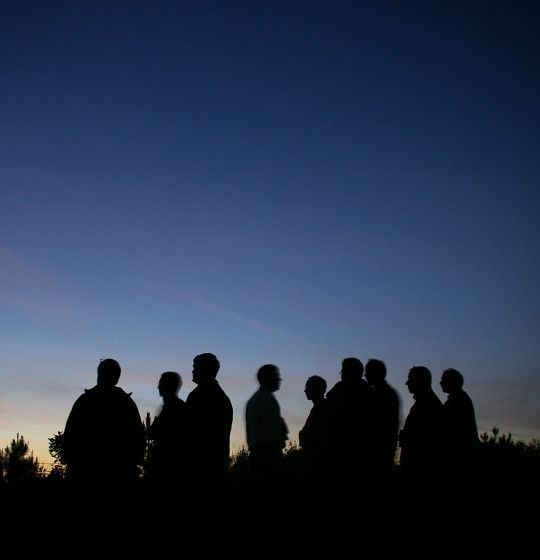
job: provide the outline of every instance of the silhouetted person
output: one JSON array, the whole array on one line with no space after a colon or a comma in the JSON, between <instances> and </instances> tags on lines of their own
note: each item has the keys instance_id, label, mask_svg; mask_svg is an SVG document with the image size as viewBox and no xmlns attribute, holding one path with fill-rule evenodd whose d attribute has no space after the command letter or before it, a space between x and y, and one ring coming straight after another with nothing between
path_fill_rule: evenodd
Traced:
<instances>
[{"instance_id":1,"label":"silhouetted person","mask_svg":"<svg viewBox=\"0 0 540 560\"><path fill-rule=\"evenodd\" d=\"M148 437L150 441L148 462L145 471L146 506L153 514L145 519L145 535L152 538L152 553L156 556L165 555L170 548L170 541L162 538L155 539L156 535L174 534L179 524L185 524L188 505L185 486L187 456L190 452L187 442L187 417L186 404L178 396L183 381L177 372L168 371L161 375L157 387L163 402L161 409L148 430ZM141 557L148 554L140 554Z\"/></svg>"},{"instance_id":2,"label":"silhouetted person","mask_svg":"<svg viewBox=\"0 0 540 560\"><path fill-rule=\"evenodd\" d=\"M442 538L441 529L447 529L441 516L441 502L438 492L444 473L444 448L446 440L446 425L443 405L431 388L432 379L430 370L423 366L414 366L409 372L406 384L415 401L410 410L399 437L401 450L400 463L402 500L409 504L406 518L402 527L412 546L411 555L417 558L432 557L434 549Z\"/></svg>"},{"instance_id":3,"label":"silhouetted person","mask_svg":"<svg viewBox=\"0 0 540 560\"><path fill-rule=\"evenodd\" d=\"M375 472L383 474L389 472L393 469L399 429L400 401L397 391L387 383L386 378L387 371L384 362L376 359L370 359L365 366L365 376L372 389L373 406L372 427L372 466Z\"/></svg>"},{"instance_id":4,"label":"silhouetted person","mask_svg":"<svg viewBox=\"0 0 540 560\"><path fill-rule=\"evenodd\" d=\"M183 400L177 396L182 384L181 376L177 373L172 371L167 371L161 375L158 385L158 391L163 400L163 405L160 412L150 427L148 436L152 443L148 467L148 477L161 484L167 484L179 479L184 473L187 452L186 446L186 406Z\"/></svg>"},{"instance_id":5,"label":"silhouetted person","mask_svg":"<svg viewBox=\"0 0 540 560\"><path fill-rule=\"evenodd\" d=\"M233 418L233 410L230 400L221 387L216 379L221 364L213 353L205 353L195 356L193 362L193 381L197 386L186 398L187 423L189 432L188 441L188 460L187 464L188 480L186 498L190 513L189 519L190 525L188 532L198 541L199 554L203 557L210 552L200 548L211 544L221 529L222 521L221 512L224 478L230 459L230 436Z\"/></svg>"},{"instance_id":6,"label":"silhouetted person","mask_svg":"<svg viewBox=\"0 0 540 560\"><path fill-rule=\"evenodd\" d=\"M115 359L105 359L100 362L97 369L97 385L88 390L76 400L67 420L64 433L65 454L69 476L76 481L122 481L137 478L137 465L142 463L144 451L144 432L140 416L136 405L127 392L116 386L120 378L121 368Z\"/></svg>"},{"instance_id":7,"label":"silhouetted person","mask_svg":"<svg viewBox=\"0 0 540 560\"><path fill-rule=\"evenodd\" d=\"M361 472L365 470L370 451L372 397L370 388L363 378L363 363L357 358L352 357L342 360L341 379L326 395L332 416L332 432L336 447L337 469L348 478L359 480Z\"/></svg>"},{"instance_id":8,"label":"silhouetted person","mask_svg":"<svg viewBox=\"0 0 540 560\"><path fill-rule=\"evenodd\" d=\"M442 389L448 396L443 406L446 414L447 436L445 443L446 458L444 484L446 491L446 497L444 503L444 510L448 519L460 519L460 530L449 543L448 549L449 557L457 558L472 540L477 532L478 510L467 506L472 503L478 503L482 498L478 496L477 479L474 472L480 446L473 403L468 395L463 389L464 380L462 374L454 369L446 369L441 376L440 384ZM506 504L505 509L515 509ZM500 496L496 502L501 503Z\"/></svg>"},{"instance_id":9,"label":"silhouetted person","mask_svg":"<svg viewBox=\"0 0 540 560\"><path fill-rule=\"evenodd\" d=\"M220 482L229 463L230 447L230 435L233 418L233 409L230 401L216 379L220 364L215 355L210 353L205 353L196 356L193 361L193 382L198 386L187 396L186 405L190 433L189 437L190 445L189 451L192 476L204 483Z\"/></svg>"},{"instance_id":10,"label":"silhouetted person","mask_svg":"<svg viewBox=\"0 0 540 560\"><path fill-rule=\"evenodd\" d=\"M469 396L463 389L464 377L459 371L450 368L443 372L440 383L443 392L449 394L444 405L447 422L447 440L446 444L447 460L447 467L450 472L466 474L473 467L478 454L479 440L474 408L472 401Z\"/></svg>"},{"instance_id":11,"label":"silhouetted person","mask_svg":"<svg viewBox=\"0 0 540 560\"><path fill-rule=\"evenodd\" d=\"M84 558L97 558L109 554L115 556L129 548L132 544L128 531L136 520L135 511L136 498L134 492L139 466L143 461L145 440L143 427L137 407L129 394L117 386L121 371L120 365L113 358L100 361L97 370L97 385L80 396L74 404L67 421L64 433L64 443L69 477L73 483L71 500L70 517L75 549L69 557Z\"/></svg>"},{"instance_id":12,"label":"silhouetted person","mask_svg":"<svg viewBox=\"0 0 540 560\"><path fill-rule=\"evenodd\" d=\"M331 449L331 419L329 414L328 403L325 397L327 385L326 380L319 376L315 375L308 378L305 387L305 394L307 399L312 401L313 405L304 426L299 433L299 443L304 452L307 461L317 473L322 473L326 468L330 459Z\"/></svg>"},{"instance_id":13,"label":"silhouetted person","mask_svg":"<svg viewBox=\"0 0 540 560\"><path fill-rule=\"evenodd\" d=\"M446 440L446 426L444 409L442 403L432 390L431 383L432 379L430 370L423 366L414 366L409 372L406 384L415 401L407 417L399 438L401 449L400 464L403 472L413 475L423 476L425 481L430 480L441 472L444 465L444 447Z\"/></svg>"},{"instance_id":14,"label":"silhouetted person","mask_svg":"<svg viewBox=\"0 0 540 560\"><path fill-rule=\"evenodd\" d=\"M257 371L257 379L259 383L259 388L247 402L245 413L247 441L250 453L249 460L251 470L255 473L270 473L280 468L283 457L283 450L288 437L288 428L280 412L280 406L273 393L280 389L281 379L279 370L276 365L266 364Z\"/></svg>"}]
</instances>

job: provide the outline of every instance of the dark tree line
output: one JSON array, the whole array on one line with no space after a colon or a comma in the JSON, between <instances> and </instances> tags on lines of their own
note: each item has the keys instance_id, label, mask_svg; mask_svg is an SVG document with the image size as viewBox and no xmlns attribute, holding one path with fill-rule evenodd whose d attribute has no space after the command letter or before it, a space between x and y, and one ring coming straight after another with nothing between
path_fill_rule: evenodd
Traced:
<instances>
[{"instance_id":1,"label":"dark tree line","mask_svg":"<svg viewBox=\"0 0 540 560\"><path fill-rule=\"evenodd\" d=\"M505 434L494 426L491 431L480 434L480 452L479 469L486 474L501 473L531 475L540 473L540 439L534 439L528 443L515 439L511 433ZM29 444L22 435L17 434L7 446L0 450L0 481L10 483L16 483L38 479L62 479L65 474L66 461L63 446L63 432L59 431L48 439L49 452L53 460L52 468L47 470L43 467L30 449ZM236 480L248 474L249 449L242 447L232 454L228 475ZM291 442L284 452L286 468L297 470L303 467L305 457L303 451ZM151 424L151 416L148 412L145 417L144 426L147 434ZM146 447L145 458L148 457L152 444L151 440L146 436ZM140 476L145 477L146 460L141 467ZM395 469L399 471L399 464L395 464Z\"/></svg>"}]
</instances>

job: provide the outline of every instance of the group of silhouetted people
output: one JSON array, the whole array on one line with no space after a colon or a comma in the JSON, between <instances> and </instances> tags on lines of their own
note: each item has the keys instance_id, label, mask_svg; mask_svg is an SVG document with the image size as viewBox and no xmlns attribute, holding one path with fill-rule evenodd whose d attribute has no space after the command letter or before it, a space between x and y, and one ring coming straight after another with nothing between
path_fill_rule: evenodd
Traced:
<instances>
[{"instance_id":1,"label":"group of silhouetted people","mask_svg":"<svg viewBox=\"0 0 540 560\"><path fill-rule=\"evenodd\" d=\"M342 360L341 380L327 392L326 380L316 375L309 377L305 386L305 396L314 404L299 435L299 442L309 465L320 474L339 472L346 477L389 473L393 470L396 450L399 443L401 471L412 474L431 475L444 468L461 473L472 467L478 437L473 404L463 388L463 376L455 369L444 370L440 385L449 398L443 405L432 389L431 372L424 366L411 367L406 384L415 400L400 432L400 399L396 390L386 382L386 364L373 358L364 366L357 357ZM150 441L145 471L147 478L162 484L184 475L207 486L220 483L229 463L229 444L233 415L232 404L216 379L221 364L214 354L206 353L195 357L193 363L193 381L197 386L184 401L177 396L183 381L178 373L169 370L161 375L157 386L164 405L145 434L138 410L130 395L118 386L121 369L116 360L106 359L99 362L97 384L78 398L69 414L64 433L64 449L70 478L80 481L125 481L136 478L145 455L146 437ZM279 470L288 437L288 428L274 394L280 388L281 380L279 367L267 363L256 372L259 388L246 403L245 419L250 468L255 473L275 473Z\"/></svg>"},{"instance_id":2,"label":"group of silhouetted people","mask_svg":"<svg viewBox=\"0 0 540 560\"><path fill-rule=\"evenodd\" d=\"M150 441L147 469L148 478L163 484L184 474L209 483L222 478L229 461L229 441L233 415L231 402L215 378L221 365L213 354L202 354L195 357L193 364L193 381L197 386L188 396L186 403L177 396L183 381L178 373L170 371L161 374L157 389L163 400L163 407L149 428L147 436ZM115 359L104 359L98 365L97 384L78 398L69 414L64 433L64 448L69 478L79 482L128 482L136 478L144 459L146 442L145 433L138 410L130 395L117 386L122 368Z\"/></svg>"},{"instance_id":3,"label":"group of silhouetted people","mask_svg":"<svg viewBox=\"0 0 540 560\"><path fill-rule=\"evenodd\" d=\"M117 386L122 371L117 361L111 358L100 361L97 370L97 384L78 398L69 414L64 433L64 448L68 477L73 483L75 500L72 515L76 543L85 542L84 528L91 524L104 543L117 542L123 525L127 536L134 509L133 482L139 478L143 464L147 491L144 502L152 506L154 530L161 534L173 534L179 522L191 524L194 534L204 535L206 529L222 525L219 501L229 462L233 407L216 378L221 365L215 355L206 352L193 359L193 382L197 385L184 402L178 395L183 380L177 372L167 371L160 376L157 389L164 402L158 414L145 430L137 407L130 395ZM441 388L449 396L443 405L433 391L431 373L426 367L416 366L410 369L406 383L415 400L400 432L400 396L387 382L385 362L370 358L365 367L357 357L349 357L342 361L339 381L328 392L326 380L317 374L307 378L304 396L314 404L298 436L304 459L305 486L311 495L320 497L311 502L313 511L356 508L364 501L368 487L379 489L372 503L372 516L387 515L388 496L394 477L396 451L400 447L399 472L409 481L407 485L418 502L419 490L443 473L457 480L464 480L472 471L479 442L473 404L463 388L463 376L456 369L447 369L442 373ZM245 405L245 416L251 496L250 508L257 528L256 538L265 536L274 522L278 531L281 506L280 481L289 431L275 396L282 382L279 367L266 363L257 372L258 388ZM319 518L310 514L303 521L316 527ZM89 549L89 558L99 553ZM426 513L430 507L419 506Z\"/></svg>"}]
</instances>

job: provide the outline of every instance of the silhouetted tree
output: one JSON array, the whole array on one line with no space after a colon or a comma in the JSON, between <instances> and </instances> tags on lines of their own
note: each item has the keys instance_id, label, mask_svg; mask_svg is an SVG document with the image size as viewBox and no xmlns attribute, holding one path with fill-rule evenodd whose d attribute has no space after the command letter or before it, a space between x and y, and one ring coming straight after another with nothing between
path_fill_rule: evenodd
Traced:
<instances>
[{"instance_id":1,"label":"silhouetted tree","mask_svg":"<svg viewBox=\"0 0 540 560\"><path fill-rule=\"evenodd\" d=\"M49 447L49 453L53 459L53 465L51 470L49 473L48 478L55 479L64 479L66 462L64 448L64 436L62 431L58 431L58 432L49 438L48 437Z\"/></svg>"},{"instance_id":2,"label":"silhouetted tree","mask_svg":"<svg viewBox=\"0 0 540 560\"><path fill-rule=\"evenodd\" d=\"M522 477L530 476L536 478L540 470L540 440L534 439L528 443L514 439L511 433L505 434L501 434L497 427L493 427L490 433L485 432L480 435L481 446L480 446L482 466L485 474L494 476L509 475L518 475Z\"/></svg>"},{"instance_id":3,"label":"silhouetted tree","mask_svg":"<svg viewBox=\"0 0 540 560\"><path fill-rule=\"evenodd\" d=\"M36 478L43 475L43 469L40 467L38 457L34 458L32 451L29 451L29 444L24 440L24 436L17 434L15 439L12 440L9 446L0 451L0 462L2 473L2 478L9 483L13 483Z\"/></svg>"},{"instance_id":4,"label":"silhouetted tree","mask_svg":"<svg viewBox=\"0 0 540 560\"><path fill-rule=\"evenodd\" d=\"M246 446L241 446L240 448L232 453L228 470L229 475L246 477L249 470L249 451Z\"/></svg>"},{"instance_id":5,"label":"silhouetted tree","mask_svg":"<svg viewBox=\"0 0 540 560\"><path fill-rule=\"evenodd\" d=\"M48 439L49 443L49 452L53 459L55 465L61 465L65 466L66 464L64 448L64 436L62 431L58 431L58 432Z\"/></svg>"}]
</instances>

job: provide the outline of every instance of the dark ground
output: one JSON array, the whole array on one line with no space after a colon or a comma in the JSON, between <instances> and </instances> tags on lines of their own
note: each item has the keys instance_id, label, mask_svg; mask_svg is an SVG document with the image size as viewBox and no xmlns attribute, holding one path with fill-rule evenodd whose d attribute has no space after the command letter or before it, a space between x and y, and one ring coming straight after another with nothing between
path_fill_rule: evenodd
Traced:
<instances>
[{"instance_id":1,"label":"dark ground","mask_svg":"<svg viewBox=\"0 0 540 560\"><path fill-rule=\"evenodd\" d=\"M0 486L1 520L4 550L14 549L16 558L157 558L165 556L179 558L319 558L442 558L502 558L514 560L540 558L538 512L540 493L540 474L537 469L496 468L480 470L465 483L452 483L443 477L439 480L409 482L396 472L384 480L365 479L352 484L344 480L322 480L312 477L303 467L291 463L284 474L262 482L253 480L243 468L231 469L220 498L195 496L194 485L188 481L180 481L175 489L151 487L142 480L127 489L81 491L64 480L40 479L28 482Z\"/></svg>"}]
</instances>

